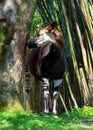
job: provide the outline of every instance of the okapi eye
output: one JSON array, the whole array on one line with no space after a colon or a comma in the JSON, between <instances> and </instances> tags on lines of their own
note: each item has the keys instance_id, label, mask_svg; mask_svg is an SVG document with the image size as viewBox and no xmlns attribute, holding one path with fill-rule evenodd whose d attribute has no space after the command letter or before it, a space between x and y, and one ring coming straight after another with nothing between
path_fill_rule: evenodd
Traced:
<instances>
[{"instance_id":1,"label":"okapi eye","mask_svg":"<svg viewBox=\"0 0 93 130\"><path fill-rule=\"evenodd\" d=\"M41 36L39 35L41 34L37 34L37 37Z\"/></svg>"}]
</instances>

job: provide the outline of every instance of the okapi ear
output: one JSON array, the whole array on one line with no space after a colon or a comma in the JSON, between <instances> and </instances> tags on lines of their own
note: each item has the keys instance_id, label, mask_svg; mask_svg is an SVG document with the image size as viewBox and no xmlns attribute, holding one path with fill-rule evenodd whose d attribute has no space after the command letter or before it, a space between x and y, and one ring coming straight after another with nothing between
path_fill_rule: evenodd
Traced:
<instances>
[{"instance_id":1,"label":"okapi ear","mask_svg":"<svg viewBox=\"0 0 93 130\"><path fill-rule=\"evenodd\" d=\"M50 31L54 30L57 26L57 22L54 22L52 23L45 28L46 30Z\"/></svg>"}]
</instances>

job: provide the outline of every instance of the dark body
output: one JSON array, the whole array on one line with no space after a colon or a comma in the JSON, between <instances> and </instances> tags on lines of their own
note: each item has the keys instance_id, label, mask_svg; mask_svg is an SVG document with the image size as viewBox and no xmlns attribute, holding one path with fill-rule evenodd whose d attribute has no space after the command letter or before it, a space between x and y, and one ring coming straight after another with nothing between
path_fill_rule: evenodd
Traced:
<instances>
[{"instance_id":1,"label":"dark body","mask_svg":"<svg viewBox=\"0 0 93 130\"><path fill-rule=\"evenodd\" d=\"M30 71L32 75L36 77L37 79L41 80L42 76L44 78L48 78L49 80L62 79L63 79L63 75L65 71L65 60L64 51L62 48L60 52L60 46L52 45L49 44L43 47L33 48L30 53L28 60L28 66Z\"/></svg>"}]
</instances>

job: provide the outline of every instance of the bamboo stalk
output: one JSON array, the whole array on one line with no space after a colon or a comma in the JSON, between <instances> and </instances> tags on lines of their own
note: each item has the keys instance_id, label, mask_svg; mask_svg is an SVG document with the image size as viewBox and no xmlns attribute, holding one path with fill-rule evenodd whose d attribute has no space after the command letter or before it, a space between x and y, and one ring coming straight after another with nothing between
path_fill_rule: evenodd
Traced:
<instances>
[{"instance_id":1,"label":"bamboo stalk","mask_svg":"<svg viewBox=\"0 0 93 130\"><path fill-rule=\"evenodd\" d=\"M72 92L71 87L68 76L68 72L65 73L65 77L67 84L67 85L69 92L74 104L76 109L78 109L78 106L76 101Z\"/></svg>"},{"instance_id":2,"label":"bamboo stalk","mask_svg":"<svg viewBox=\"0 0 93 130\"><path fill-rule=\"evenodd\" d=\"M93 31L92 22L89 12L89 4L87 0L84 0L84 4L85 10L87 12L84 12L86 16L87 17L85 17L89 27L90 31L92 34L93 37Z\"/></svg>"},{"instance_id":3,"label":"bamboo stalk","mask_svg":"<svg viewBox=\"0 0 93 130\"><path fill-rule=\"evenodd\" d=\"M67 115L69 115L69 113L64 101L62 96L60 92L59 95L59 96L61 100L63 106L65 110Z\"/></svg>"},{"instance_id":4,"label":"bamboo stalk","mask_svg":"<svg viewBox=\"0 0 93 130\"><path fill-rule=\"evenodd\" d=\"M82 85L83 89L83 93L84 101L86 105L90 105L90 95L88 87L84 73L83 68L78 69L80 70L81 79L82 83L83 87Z\"/></svg>"},{"instance_id":5,"label":"bamboo stalk","mask_svg":"<svg viewBox=\"0 0 93 130\"><path fill-rule=\"evenodd\" d=\"M49 20L42 5L42 3L41 5L42 0L37 0L37 9L39 12L45 25L49 24Z\"/></svg>"},{"instance_id":6,"label":"bamboo stalk","mask_svg":"<svg viewBox=\"0 0 93 130\"><path fill-rule=\"evenodd\" d=\"M45 9L42 9L46 11L46 14L50 23L52 20L52 16L50 11L49 8L46 3L48 2L43 0L41 1L43 5L43 7Z\"/></svg>"},{"instance_id":7,"label":"bamboo stalk","mask_svg":"<svg viewBox=\"0 0 93 130\"><path fill-rule=\"evenodd\" d=\"M85 0L84 1L80 0L81 9L83 14L85 17L84 17L87 25L90 33L93 38L93 33L92 22L89 14L89 10L87 5L87 1Z\"/></svg>"},{"instance_id":8,"label":"bamboo stalk","mask_svg":"<svg viewBox=\"0 0 93 130\"><path fill-rule=\"evenodd\" d=\"M55 11L53 1L49 0L45 2L47 3L46 4L48 9L49 10L52 21L55 21L56 19L55 15Z\"/></svg>"},{"instance_id":9,"label":"bamboo stalk","mask_svg":"<svg viewBox=\"0 0 93 130\"><path fill-rule=\"evenodd\" d=\"M90 65L90 67L89 68L91 73L93 73L93 68L92 70L93 62L93 51L89 38L87 31L88 30L85 30L87 43L87 47L89 55Z\"/></svg>"}]
</instances>

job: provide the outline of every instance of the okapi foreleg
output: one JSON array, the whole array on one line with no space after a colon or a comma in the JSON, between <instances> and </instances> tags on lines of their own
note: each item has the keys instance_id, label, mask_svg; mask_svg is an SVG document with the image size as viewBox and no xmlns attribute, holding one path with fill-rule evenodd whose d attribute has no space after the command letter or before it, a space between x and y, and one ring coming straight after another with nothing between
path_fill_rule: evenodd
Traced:
<instances>
[{"instance_id":1,"label":"okapi foreleg","mask_svg":"<svg viewBox=\"0 0 93 130\"><path fill-rule=\"evenodd\" d=\"M45 78L42 78L42 84L43 90L44 104L44 113L48 114L49 112L49 102L48 104L49 100L49 89L50 83L49 85L49 80Z\"/></svg>"},{"instance_id":2,"label":"okapi foreleg","mask_svg":"<svg viewBox=\"0 0 93 130\"><path fill-rule=\"evenodd\" d=\"M57 114L57 101L59 93L60 86L62 82L62 79L58 79L60 80L56 80L52 81L54 82L54 88L53 99L54 97L53 106L53 113L56 114Z\"/></svg>"},{"instance_id":3,"label":"okapi foreleg","mask_svg":"<svg viewBox=\"0 0 93 130\"><path fill-rule=\"evenodd\" d=\"M25 74L25 82L24 88L25 90L24 99L23 106L25 110L26 108L26 103L29 95L30 89L30 74L29 69L27 64L26 63Z\"/></svg>"}]
</instances>

